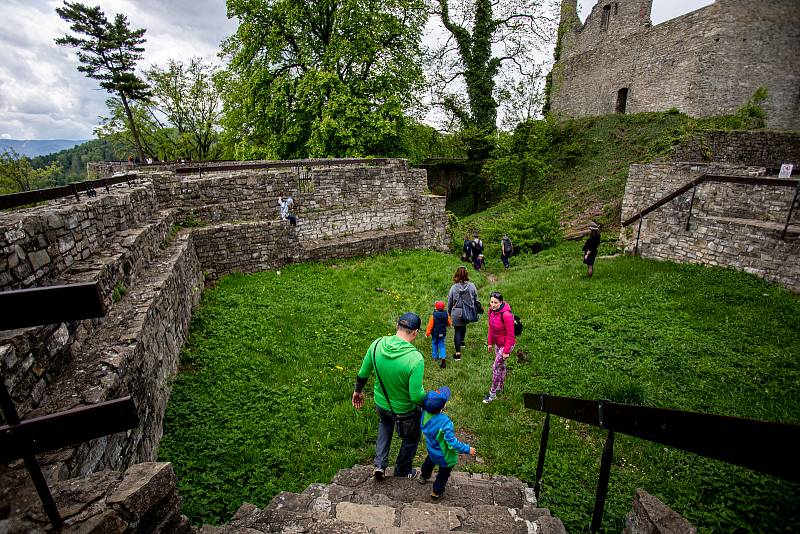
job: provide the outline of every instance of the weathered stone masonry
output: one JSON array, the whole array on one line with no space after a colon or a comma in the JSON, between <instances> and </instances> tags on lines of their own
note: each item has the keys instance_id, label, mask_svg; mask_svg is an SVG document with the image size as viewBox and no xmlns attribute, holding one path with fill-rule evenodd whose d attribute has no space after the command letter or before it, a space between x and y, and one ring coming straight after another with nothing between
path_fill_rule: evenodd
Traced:
<instances>
[{"instance_id":1,"label":"weathered stone masonry","mask_svg":"<svg viewBox=\"0 0 800 534\"><path fill-rule=\"evenodd\" d=\"M781 236L795 192L794 188L720 183L704 183L697 187L692 210L690 229L685 229L693 196L691 190L646 216L642 222L638 250L642 257L736 268L782 284L796 292L800 292L800 215L796 208L784 240ZM622 221L627 219L680 187L706 173L739 176L762 175L764 168L719 164L685 163L658 163L631 166L622 207ZM639 222L621 230L620 238L627 254L634 251Z\"/></svg>"},{"instance_id":2,"label":"weathered stone masonry","mask_svg":"<svg viewBox=\"0 0 800 534\"><path fill-rule=\"evenodd\" d=\"M782 129L800 129L800 4L795 0L766 0L757 2L741 0L718 0L711 5L652 27L650 17L652 0L599 0L583 25L577 17L577 0L563 0L562 5L562 44L559 58L552 71L551 112L565 118L601 115L615 112L619 103L624 103L624 112L664 111L674 107L691 116L708 116L732 114L761 86L767 86L769 96L763 107L768 115L768 127Z\"/></svg>"},{"instance_id":3,"label":"weathered stone masonry","mask_svg":"<svg viewBox=\"0 0 800 534\"><path fill-rule=\"evenodd\" d=\"M387 165L310 168L309 181L299 183L297 173L284 171L230 171L183 177L170 173L152 173L130 187L123 184L78 203L69 198L43 206L0 215L0 290L69 282L99 281L109 312L105 318L0 333L0 371L23 419L128 395L134 395L141 423L137 429L39 457L51 482L106 469L121 471L133 464L155 459L172 376L176 373L180 350L186 338L192 309L198 303L205 275L255 271L308 259L338 258L399 248L447 249L444 198L425 195L425 171L410 170L403 160L391 160ZM12 469L0 468L0 501L19 501L31 487L19 461ZM278 218L277 196L293 195L300 223L296 228Z\"/></svg>"}]
</instances>

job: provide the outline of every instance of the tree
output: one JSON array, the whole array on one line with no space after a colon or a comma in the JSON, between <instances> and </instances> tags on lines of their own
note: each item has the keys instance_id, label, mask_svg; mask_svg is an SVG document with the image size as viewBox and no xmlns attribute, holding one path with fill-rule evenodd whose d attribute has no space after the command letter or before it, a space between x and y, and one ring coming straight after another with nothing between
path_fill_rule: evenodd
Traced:
<instances>
[{"instance_id":1,"label":"tree","mask_svg":"<svg viewBox=\"0 0 800 534\"><path fill-rule=\"evenodd\" d=\"M547 13L543 0L430 0L432 12L441 22L447 32L445 41L430 50L429 72L435 104L441 107L460 124L469 159L467 170L476 211L487 199L487 178L483 171L483 164L491 155L495 141L498 103L496 96L496 79L506 65L510 65L518 75L530 75L537 66L536 55L548 41L555 18ZM454 87L464 89L463 93L453 91Z\"/></svg>"},{"instance_id":2,"label":"tree","mask_svg":"<svg viewBox=\"0 0 800 534\"><path fill-rule=\"evenodd\" d=\"M239 19L238 31L222 46L229 63L229 69L221 75L225 87L223 120L225 141L237 157L290 158L316 156L392 155L397 149L406 118L403 114L417 103L416 95L423 81L420 42L426 15L423 0L227 0L228 14Z\"/></svg>"},{"instance_id":3,"label":"tree","mask_svg":"<svg viewBox=\"0 0 800 534\"><path fill-rule=\"evenodd\" d=\"M39 169L33 169L28 158L19 154L14 149L0 153L0 194L4 194L38 189L55 185L55 177L61 172L57 164L53 163L47 167Z\"/></svg>"},{"instance_id":4,"label":"tree","mask_svg":"<svg viewBox=\"0 0 800 534\"><path fill-rule=\"evenodd\" d=\"M151 67L144 73L152 89L154 106L151 112L154 120L164 117L169 124L176 129L182 147L183 157L194 160L206 160L212 155L212 145L217 141L219 120L221 113L221 99L213 80L217 70L210 65L204 64L200 58L192 58L187 66L178 61L171 60L166 68Z\"/></svg>"},{"instance_id":5,"label":"tree","mask_svg":"<svg viewBox=\"0 0 800 534\"><path fill-rule=\"evenodd\" d=\"M141 160L146 158L130 107L133 102L146 100L151 96L147 84L134 73L135 64L142 58L145 29L130 30L126 16L119 14L115 16L113 23L109 21L99 7L89 7L77 2L70 3L65 0L64 6L55 9L59 16L66 21L71 23L70 29L76 34L85 36L66 35L55 40L56 44L79 49L77 55L81 64L77 69L88 77L100 81L100 86L108 92L118 96L122 104Z\"/></svg>"}]
</instances>

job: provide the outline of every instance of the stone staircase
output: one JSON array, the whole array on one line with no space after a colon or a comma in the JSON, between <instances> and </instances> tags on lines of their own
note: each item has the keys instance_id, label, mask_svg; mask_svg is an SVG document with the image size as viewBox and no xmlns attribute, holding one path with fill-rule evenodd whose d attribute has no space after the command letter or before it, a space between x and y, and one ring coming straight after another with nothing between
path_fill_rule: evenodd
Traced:
<instances>
[{"instance_id":1,"label":"stone staircase","mask_svg":"<svg viewBox=\"0 0 800 534\"><path fill-rule=\"evenodd\" d=\"M453 471L442 499L434 503L430 497L432 481L422 485L418 481L388 476L381 482L374 480L371 466L357 466L338 472L330 484L313 484L300 494L285 492L278 494L264 510L247 503L243 504L228 524L220 526L205 526L195 530L195 534L246 534L269 533L299 534L303 533L358 534L400 534L404 533L433 534L452 532L523 534L557 534L566 532L561 521L551 515L548 509L537 507L533 490L516 478L511 477Z\"/></svg>"}]
</instances>

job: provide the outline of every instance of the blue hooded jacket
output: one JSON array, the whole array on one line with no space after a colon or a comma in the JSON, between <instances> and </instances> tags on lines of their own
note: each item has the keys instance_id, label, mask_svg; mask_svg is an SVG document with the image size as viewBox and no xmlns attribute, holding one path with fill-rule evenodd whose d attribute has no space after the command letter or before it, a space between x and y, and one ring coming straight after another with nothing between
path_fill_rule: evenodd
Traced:
<instances>
[{"instance_id":1,"label":"blue hooded jacket","mask_svg":"<svg viewBox=\"0 0 800 534\"><path fill-rule=\"evenodd\" d=\"M457 454L450 454L449 463L442 447L448 447L457 452L469 454L470 446L459 441L456 437L453 423L447 415L443 413L432 414L423 410L422 419L422 431L425 437L428 454L433 462L440 466L453 467L457 462Z\"/></svg>"}]
</instances>

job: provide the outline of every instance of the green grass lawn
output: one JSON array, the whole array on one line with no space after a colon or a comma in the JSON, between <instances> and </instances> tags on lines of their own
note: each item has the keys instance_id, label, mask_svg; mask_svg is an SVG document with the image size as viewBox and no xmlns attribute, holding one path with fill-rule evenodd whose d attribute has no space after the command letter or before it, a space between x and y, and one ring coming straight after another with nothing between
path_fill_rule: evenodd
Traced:
<instances>
[{"instance_id":1,"label":"green grass lawn","mask_svg":"<svg viewBox=\"0 0 800 534\"><path fill-rule=\"evenodd\" d=\"M522 407L523 392L538 392L797 423L800 418L800 298L749 275L726 270L621 257L598 260L595 277L587 281L578 243L567 243L534 256L515 257L508 272L495 257L488 266L497 281L474 275L484 305L490 290L501 290L526 325L516 350L526 361L512 357L504 397L487 407L481 403L490 383L492 358L485 348L486 320L469 328L463 360L443 370L431 365L429 341L421 336L416 345L426 357L426 388L449 385L455 393L447 408L457 427L472 433L482 462L469 469L514 475L532 483L544 415ZM403 311L417 311L425 323L436 299L445 299L458 258L431 252L404 252L325 264L302 264L260 274L227 276L206 292L195 314L166 416L159 459L174 462L186 513L195 522L225 523L243 501L263 506L279 491L300 491L313 482L327 482L340 468L371 463L377 424L371 401L359 412L350 406L354 378L370 340L393 332L396 319ZM800 531L800 490L799 486L618 434L604 522L607 532L619 532L637 487L653 493L704 531ZM590 522L604 433L585 425L553 418L541 502L562 519L570 532L584 529ZM452 354L452 332L448 333L448 355Z\"/></svg>"}]
</instances>

